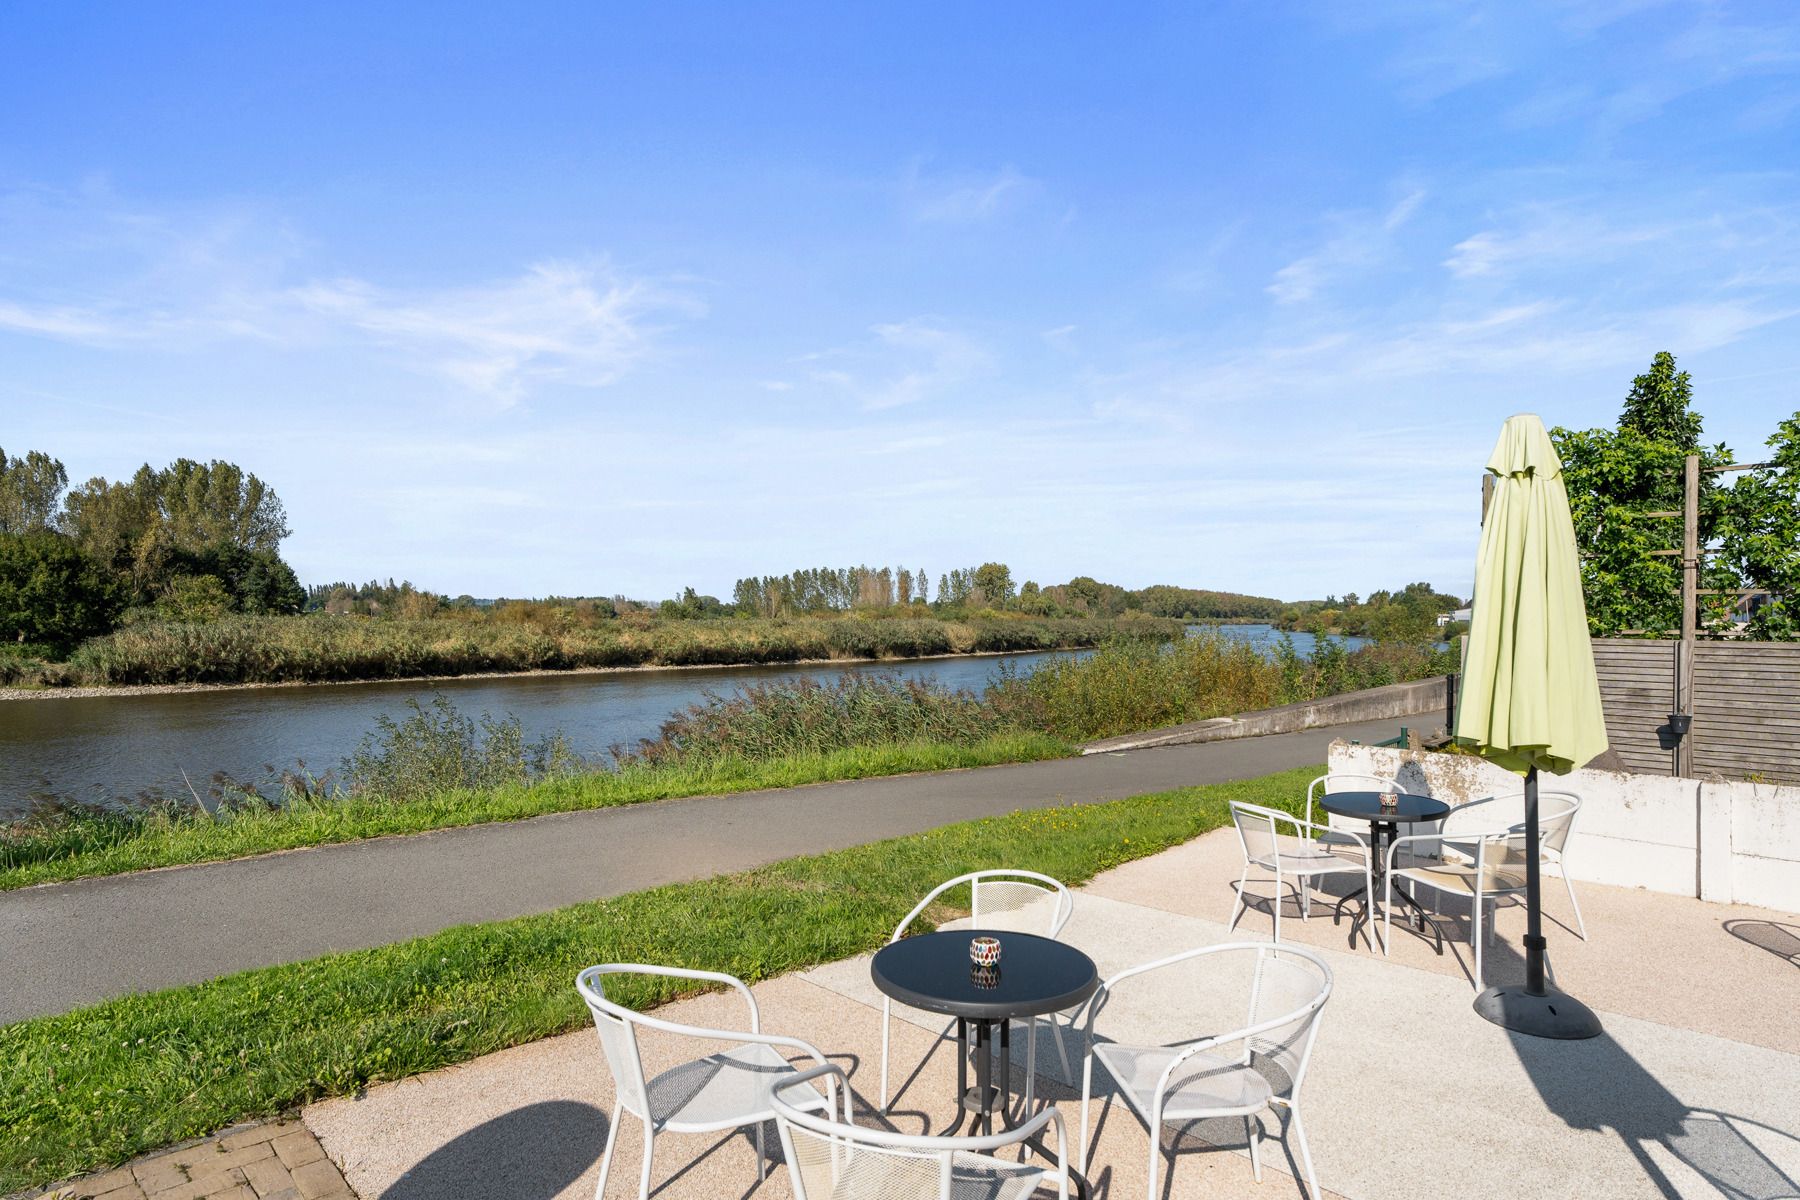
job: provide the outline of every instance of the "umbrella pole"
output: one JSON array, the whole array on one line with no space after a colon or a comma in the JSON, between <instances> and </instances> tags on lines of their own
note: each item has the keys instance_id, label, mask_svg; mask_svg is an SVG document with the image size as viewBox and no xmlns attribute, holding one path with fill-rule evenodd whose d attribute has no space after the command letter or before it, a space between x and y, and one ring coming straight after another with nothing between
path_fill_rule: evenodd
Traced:
<instances>
[{"instance_id":1,"label":"umbrella pole","mask_svg":"<svg viewBox=\"0 0 1800 1200\"><path fill-rule=\"evenodd\" d=\"M1596 1037L1602 1032L1598 1018L1585 1004L1547 986L1545 962L1546 941L1542 934L1541 911L1538 771L1535 765L1529 766L1525 781L1527 909L1526 976L1525 985L1490 987L1478 996L1473 1007L1483 1017L1511 1031L1544 1038L1574 1040Z\"/></svg>"},{"instance_id":2,"label":"umbrella pole","mask_svg":"<svg viewBox=\"0 0 1800 1200\"><path fill-rule=\"evenodd\" d=\"M1524 942L1526 950L1526 993L1534 997L1544 997L1546 993L1545 949L1546 941L1542 934L1539 805L1538 769L1534 763L1528 769L1524 786L1527 868L1527 932Z\"/></svg>"}]
</instances>

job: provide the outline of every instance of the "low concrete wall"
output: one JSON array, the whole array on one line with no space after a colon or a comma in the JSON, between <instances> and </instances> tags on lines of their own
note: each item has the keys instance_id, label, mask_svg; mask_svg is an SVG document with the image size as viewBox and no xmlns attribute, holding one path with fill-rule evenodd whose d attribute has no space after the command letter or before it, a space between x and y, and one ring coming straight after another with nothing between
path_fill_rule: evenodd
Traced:
<instances>
[{"instance_id":1,"label":"low concrete wall","mask_svg":"<svg viewBox=\"0 0 1800 1200\"><path fill-rule=\"evenodd\" d=\"M1563 777L1543 776L1542 787L1575 792L1584 802L1568 846L1568 872L1578 879L1800 913L1800 788L1720 779L1702 780L1587 768ZM1454 804L1496 794L1518 794L1523 787L1520 777L1472 756L1354 745L1339 741L1331 745L1329 770L1393 776L1410 792L1434 796Z\"/></svg>"},{"instance_id":2,"label":"low concrete wall","mask_svg":"<svg viewBox=\"0 0 1800 1200\"><path fill-rule=\"evenodd\" d=\"M1307 729L1427 714L1443 717L1446 706L1446 680L1440 676L1412 682L1380 687L1238 715L1217 718L1104 739L1083 746L1082 753L1098 753L1301 731Z\"/></svg>"}]
</instances>

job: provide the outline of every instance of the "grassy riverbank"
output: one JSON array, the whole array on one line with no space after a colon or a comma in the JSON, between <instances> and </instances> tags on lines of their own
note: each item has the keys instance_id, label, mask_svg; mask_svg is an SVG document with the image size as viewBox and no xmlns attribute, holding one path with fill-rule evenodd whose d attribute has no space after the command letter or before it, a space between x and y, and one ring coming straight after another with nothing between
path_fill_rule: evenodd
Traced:
<instances>
[{"instance_id":1,"label":"grassy riverbank","mask_svg":"<svg viewBox=\"0 0 1800 1200\"><path fill-rule=\"evenodd\" d=\"M1046 735L1014 731L966 745L926 741L791 753L758 761L729 757L655 766L644 765L485 789L443 789L397 803L385 795L354 795L214 812L188 809L139 814L83 813L26 827L0 839L0 890L123 872L245 857L274 851L699 795L717 795L832 781L1040 760L1070 755L1074 748Z\"/></svg>"},{"instance_id":2,"label":"grassy riverbank","mask_svg":"<svg viewBox=\"0 0 1800 1200\"><path fill-rule=\"evenodd\" d=\"M721 969L754 981L872 950L929 887L966 870L1004 865L1041 871L1072 884L1224 825L1232 798L1291 809L1316 767L1250 781L1161 793L1101 804L1015 813L694 883L668 886L510 921L457 928L411 942L259 970L0 1028L0 1126L0 1193L42 1185L228 1125L581 1027L588 1019L569 982L581 967L600 961L652 961ZM641 1008L674 998L677 991L658 981L640 984L627 997Z\"/></svg>"},{"instance_id":3,"label":"grassy riverbank","mask_svg":"<svg viewBox=\"0 0 1800 1200\"><path fill-rule=\"evenodd\" d=\"M785 619L542 621L380 618L313 613L294 616L228 616L201 622L154 621L133 625L83 643L63 662L0 654L0 685L36 687L311 682L390 679L581 668L756 664L1048 650L1092 646L1120 633L1167 641L1180 637L1181 623L1157 618L1055 619L994 615L961 620L850 615Z\"/></svg>"}]
</instances>

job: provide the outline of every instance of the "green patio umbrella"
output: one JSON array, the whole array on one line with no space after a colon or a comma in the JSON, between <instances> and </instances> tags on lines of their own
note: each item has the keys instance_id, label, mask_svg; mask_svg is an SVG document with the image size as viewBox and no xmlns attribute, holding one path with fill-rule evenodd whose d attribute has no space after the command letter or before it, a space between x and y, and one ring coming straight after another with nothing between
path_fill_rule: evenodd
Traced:
<instances>
[{"instance_id":1,"label":"green patio umbrella","mask_svg":"<svg viewBox=\"0 0 1800 1200\"><path fill-rule=\"evenodd\" d=\"M1546 987L1541 912L1538 807L1538 771L1566 774L1607 750L1607 740L1580 579L1579 558L1559 458L1539 417L1527 414L1508 418L1486 468L1497 477L1483 522L1475 579L1472 620L1454 731L1456 739L1492 761L1525 777L1527 891L1526 984L1488 989L1477 998L1476 1011L1508 1029L1540 1036L1563 1038L1595 1037L1601 1030L1597 1019L1583 1004Z\"/></svg>"}]
</instances>

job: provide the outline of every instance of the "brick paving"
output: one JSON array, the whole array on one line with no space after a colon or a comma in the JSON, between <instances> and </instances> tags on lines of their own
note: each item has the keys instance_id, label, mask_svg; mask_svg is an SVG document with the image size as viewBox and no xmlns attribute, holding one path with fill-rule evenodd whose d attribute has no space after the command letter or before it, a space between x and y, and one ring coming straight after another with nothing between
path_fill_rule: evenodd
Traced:
<instances>
[{"instance_id":1,"label":"brick paving","mask_svg":"<svg viewBox=\"0 0 1800 1200\"><path fill-rule=\"evenodd\" d=\"M42 1192L40 1200L358 1200L310 1130L297 1120L242 1126L213 1138L143 1158L116 1169Z\"/></svg>"}]
</instances>

